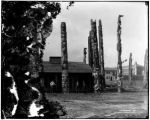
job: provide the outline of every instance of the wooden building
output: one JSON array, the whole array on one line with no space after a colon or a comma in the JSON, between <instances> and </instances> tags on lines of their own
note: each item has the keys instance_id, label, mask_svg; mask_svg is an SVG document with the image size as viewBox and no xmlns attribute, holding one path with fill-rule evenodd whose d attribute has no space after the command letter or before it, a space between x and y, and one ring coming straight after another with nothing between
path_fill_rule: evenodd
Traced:
<instances>
[{"instance_id":1,"label":"wooden building","mask_svg":"<svg viewBox=\"0 0 150 120\"><path fill-rule=\"evenodd\" d=\"M117 82L117 68L114 67L110 68L106 67L108 68L105 68L105 78L106 86L114 86L118 84L116 84ZM137 64L137 63L136 61L134 65L132 65L132 80L136 81L137 80L143 80L143 72L144 66ZM122 79L123 81L127 80L125 81L129 80L129 66L122 66L122 75L123 75Z\"/></svg>"},{"instance_id":2,"label":"wooden building","mask_svg":"<svg viewBox=\"0 0 150 120\"><path fill-rule=\"evenodd\" d=\"M132 74L136 76L143 76L144 68L144 66L137 64L137 63L136 61L134 65L132 65ZM123 73L121 74L125 75L129 75L129 66L127 65L128 66L123 66L122 69L123 69Z\"/></svg>"},{"instance_id":3,"label":"wooden building","mask_svg":"<svg viewBox=\"0 0 150 120\"><path fill-rule=\"evenodd\" d=\"M89 65L82 62L68 62L69 84L69 92L93 92L93 88L94 84L92 78L92 70L90 66ZM44 72L40 73L41 78L43 78L43 82L45 90L48 92L62 92L62 72L61 61L61 57L50 57L50 60L48 61L44 61L43 64L44 68ZM56 84L53 87L53 88L49 85L52 83Z\"/></svg>"},{"instance_id":4,"label":"wooden building","mask_svg":"<svg viewBox=\"0 0 150 120\"><path fill-rule=\"evenodd\" d=\"M105 81L106 87L115 86L117 86L117 68L110 68L106 67L105 70Z\"/></svg>"}]
</instances>

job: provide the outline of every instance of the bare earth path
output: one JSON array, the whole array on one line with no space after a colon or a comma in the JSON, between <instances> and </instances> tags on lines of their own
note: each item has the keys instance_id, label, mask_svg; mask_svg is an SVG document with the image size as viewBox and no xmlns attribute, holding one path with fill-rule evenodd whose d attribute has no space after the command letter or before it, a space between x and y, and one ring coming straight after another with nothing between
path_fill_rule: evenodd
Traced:
<instances>
[{"instance_id":1,"label":"bare earth path","mask_svg":"<svg viewBox=\"0 0 150 120\"><path fill-rule=\"evenodd\" d=\"M54 94L48 93L46 94L48 99L51 100L58 101L63 105L64 105L67 111L68 115L62 118L146 118L148 115L148 93L146 92L125 92L123 93L104 93L100 94L88 93L78 93L62 94L58 94L52 93Z\"/></svg>"}]
</instances>

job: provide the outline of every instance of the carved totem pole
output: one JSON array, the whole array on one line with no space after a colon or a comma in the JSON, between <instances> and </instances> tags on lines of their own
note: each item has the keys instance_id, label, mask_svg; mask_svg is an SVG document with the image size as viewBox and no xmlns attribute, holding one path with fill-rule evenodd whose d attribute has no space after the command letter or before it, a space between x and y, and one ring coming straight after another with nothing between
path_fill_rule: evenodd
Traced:
<instances>
[{"instance_id":1,"label":"carved totem pole","mask_svg":"<svg viewBox=\"0 0 150 120\"><path fill-rule=\"evenodd\" d=\"M132 81L132 53L130 53L129 62L129 85L131 85Z\"/></svg>"},{"instance_id":2,"label":"carved totem pole","mask_svg":"<svg viewBox=\"0 0 150 120\"><path fill-rule=\"evenodd\" d=\"M148 49L146 49L144 63L144 78L143 85L144 83L144 88L148 88L148 64L149 66L148 61Z\"/></svg>"},{"instance_id":3,"label":"carved totem pole","mask_svg":"<svg viewBox=\"0 0 150 120\"><path fill-rule=\"evenodd\" d=\"M87 50L86 52L87 48L84 48L83 52L84 56L83 59L83 63L86 64L86 58Z\"/></svg>"},{"instance_id":4,"label":"carved totem pole","mask_svg":"<svg viewBox=\"0 0 150 120\"><path fill-rule=\"evenodd\" d=\"M66 24L67 23L63 22L61 24L61 58L62 72L62 89L63 93L68 93L69 91L69 87L68 72L68 60L67 45L67 37L66 28Z\"/></svg>"},{"instance_id":5,"label":"carved totem pole","mask_svg":"<svg viewBox=\"0 0 150 120\"><path fill-rule=\"evenodd\" d=\"M99 63L98 48L97 36L96 21L91 20L91 30L90 34L91 38L92 49L93 55L93 67L92 68L93 72L91 73L93 73L94 81L94 91L97 92L97 90L101 89L100 88L99 73L100 72L99 69L100 71L99 67Z\"/></svg>"},{"instance_id":6,"label":"carved totem pole","mask_svg":"<svg viewBox=\"0 0 150 120\"><path fill-rule=\"evenodd\" d=\"M90 35L91 33L89 31L88 44L88 57L89 65L92 69L93 65L93 53L92 49L91 36Z\"/></svg>"},{"instance_id":7,"label":"carved totem pole","mask_svg":"<svg viewBox=\"0 0 150 120\"><path fill-rule=\"evenodd\" d=\"M105 75L104 62L104 54L103 43L103 39L102 26L101 20L99 20L99 25L98 29L99 33L99 62L102 78L103 76L102 82L102 86L105 87Z\"/></svg>"},{"instance_id":8,"label":"carved totem pole","mask_svg":"<svg viewBox=\"0 0 150 120\"><path fill-rule=\"evenodd\" d=\"M118 57L117 70L117 78L118 88L118 92L121 92L121 86L122 72L122 64L121 55L122 51L121 40L121 17L123 17L123 15L119 15L118 18L118 22L117 35L118 41L117 45Z\"/></svg>"}]
</instances>

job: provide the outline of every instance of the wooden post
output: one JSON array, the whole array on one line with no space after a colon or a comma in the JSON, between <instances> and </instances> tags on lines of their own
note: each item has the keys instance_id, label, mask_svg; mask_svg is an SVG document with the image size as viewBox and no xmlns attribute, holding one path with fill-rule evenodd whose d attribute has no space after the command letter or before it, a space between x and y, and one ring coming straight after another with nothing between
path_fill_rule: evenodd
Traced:
<instances>
[{"instance_id":1,"label":"wooden post","mask_svg":"<svg viewBox=\"0 0 150 120\"><path fill-rule=\"evenodd\" d=\"M105 75L104 62L104 54L103 43L103 39L102 26L101 20L99 20L99 25L98 29L99 33L99 63L101 71L101 75L103 76L102 82L101 80L102 85L101 85L103 90L104 87L105 89Z\"/></svg>"},{"instance_id":2,"label":"wooden post","mask_svg":"<svg viewBox=\"0 0 150 120\"><path fill-rule=\"evenodd\" d=\"M69 87L68 72L68 60L67 45L67 35L66 28L66 24L67 23L63 22L61 24L61 58L62 72L62 89L63 93L68 93L69 91Z\"/></svg>"},{"instance_id":3,"label":"wooden post","mask_svg":"<svg viewBox=\"0 0 150 120\"><path fill-rule=\"evenodd\" d=\"M91 38L92 45L93 55L93 63L94 67L99 68L99 61L98 48L97 34L96 23L96 21L92 21L91 19L91 26L92 30L91 31L91 36L90 34Z\"/></svg>"},{"instance_id":4,"label":"wooden post","mask_svg":"<svg viewBox=\"0 0 150 120\"><path fill-rule=\"evenodd\" d=\"M90 33L89 31L88 44L88 55L89 67L90 65L92 69L93 66L93 55L92 46Z\"/></svg>"},{"instance_id":5,"label":"wooden post","mask_svg":"<svg viewBox=\"0 0 150 120\"><path fill-rule=\"evenodd\" d=\"M144 88L148 88L148 64L149 66L148 61L148 49L146 49L144 63L144 81L143 79Z\"/></svg>"},{"instance_id":6,"label":"wooden post","mask_svg":"<svg viewBox=\"0 0 150 120\"><path fill-rule=\"evenodd\" d=\"M132 83L132 53L130 53L129 62L129 85L133 84Z\"/></svg>"},{"instance_id":7,"label":"wooden post","mask_svg":"<svg viewBox=\"0 0 150 120\"><path fill-rule=\"evenodd\" d=\"M123 17L123 15L119 15L118 18L118 22L117 35L118 41L117 45L118 57L117 72L117 76L118 90L119 94L121 91L121 86L122 72L122 66L121 55L122 51L121 40L121 17Z\"/></svg>"},{"instance_id":8,"label":"wooden post","mask_svg":"<svg viewBox=\"0 0 150 120\"><path fill-rule=\"evenodd\" d=\"M55 92L58 92L58 88L59 90L58 86L59 82L58 81L58 76L59 75L55 74L55 85L56 83L55 88Z\"/></svg>"},{"instance_id":9,"label":"wooden post","mask_svg":"<svg viewBox=\"0 0 150 120\"><path fill-rule=\"evenodd\" d=\"M83 52L84 56L83 59L83 63L86 64L86 58L87 50L86 52L87 48L84 48Z\"/></svg>"},{"instance_id":10,"label":"wooden post","mask_svg":"<svg viewBox=\"0 0 150 120\"><path fill-rule=\"evenodd\" d=\"M93 67L92 68L93 72L92 72L94 79L94 90L96 93L98 89L100 89L99 73L99 62L98 49L97 36L96 21L91 20L91 29L92 29L90 33L91 39L92 48L93 54Z\"/></svg>"}]
</instances>

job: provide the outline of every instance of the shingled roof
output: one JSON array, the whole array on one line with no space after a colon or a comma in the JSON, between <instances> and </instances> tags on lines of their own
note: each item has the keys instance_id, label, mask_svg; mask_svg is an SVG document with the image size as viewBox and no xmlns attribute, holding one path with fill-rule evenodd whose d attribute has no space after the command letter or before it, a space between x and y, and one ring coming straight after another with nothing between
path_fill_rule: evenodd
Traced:
<instances>
[{"instance_id":1,"label":"shingled roof","mask_svg":"<svg viewBox=\"0 0 150 120\"><path fill-rule=\"evenodd\" d=\"M87 64L85 64L81 62L69 62L68 65L69 70L67 71L70 73L92 73L92 71L91 67ZM61 64L54 64L47 61L45 61L43 62L44 68L44 72L57 73L61 73L62 71Z\"/></svg>"}]
</instances>

